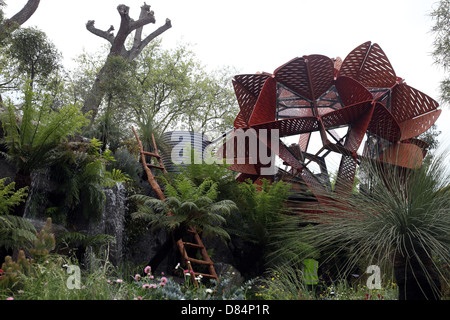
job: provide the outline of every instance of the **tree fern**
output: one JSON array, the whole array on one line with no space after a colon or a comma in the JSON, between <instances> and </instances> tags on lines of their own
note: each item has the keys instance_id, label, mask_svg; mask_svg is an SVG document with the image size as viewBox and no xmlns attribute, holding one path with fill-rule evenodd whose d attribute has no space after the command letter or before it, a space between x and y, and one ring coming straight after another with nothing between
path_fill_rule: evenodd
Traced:
<instances>
[{"instance_id":1,"label":"tree fern","mask_svg":"<svg viewBox=\"0 0 450 320\"><path fill-rule=\"evenodd\" d=\"M27 220L21 217L14 216L10 215L0 215L0 246L3 246L7 248L11 248L29 247L36 237L36 231L33 225Z\"/></svg>"},{"instance_id":2,"label":"tree fern","mask_svg":"<svg viewBox=\"0 0 450 320\"><path fill-rule=\"evenodd\" d=\"M24 90L24 100L21 108L16 108L9 99L5 104L5 111L0 115L2 123L3 129L6 133L5 141L8 147L8 153L13 160L20 171L27 174L34 170L48 166L56 159L55 155L56 147L63 141L80 130L88 121L81 113L78 107L74 105L70 105L64 106L57 111L55 111L49 107L51 102L49 98L45 96L38 96L31 90L30 86L26 86Z\"/></svg>"},{"instance_id":3,"label":"tree fern","mask_svg":"<svg viewBox=\"0 0 450 320\"><path fill-rule=\"evenodd\" d=\"M105 188L110 188L119 183L127 182L129 179L121 170L117 169L107 170L107 164L114 160L109 152L105 151L101 151L102 143L98 140L93 138L85 149L85 152L68 150L64 153L64 161L59 162L53 166L51 171L56 181L61 183L57 192L60 196L46 212L59 216L60 222L65 222L65 217L75 213L77 208L81 208L82 213L86 219L96 221L100 218L106 199Z\"/></svg>"},{"instance_id":4,"label":"tree fern","mask_svg":"<svg viewBox=\"0 0 450 320\"><path fill-rule=\"evenodd\" d=\"M216 201L218 194L216 189L217 184L209 180L205 180L200 186L196 187L192 181L188 179L183 175L178 175L176 179L171 184L166 186L165 192L167 197L164 201L143 195L136 195L132 197L138 204L137 211L131 214L133 219L141 219L154 228L163 228L169 231L173 231L177 229L186 230L190 227L193 227L206 236L217 236L223 239L230 239L229 235L222 227L226 222L225 216L230 214L233 210L237 210L235 203L229 200Z\"/></svg>"},{"instance_id":5,"label":"tree fern","mask_svg":"<svg viewBox=\"0 0 450 320\"><path fill-rule=\"evenodd\" d=\"M29 221L24 219L21 217L13 216L8 214L11 209L25 200L28 188L22 188L16 191L14 181L5 186L6 177L0 180L0 246L3 246L7 248L15 248L27 245L28 244L35 239L35 235L36 231L33 225Z\"/></svg>"},{"instance_id":6,"label":"tree fern","mask_svg":"<svg viewBox=\"0 0 450 320\"><path fill-rule=\"evenodd\" d=\"M25 200L27 196L27 192L28 188L27 187L19 189L20 190L15 191L15 182L12 182L7 185L4 184L9 178L0 179L0 215L4 214L8 214L11 209Z\"/></svg>"}]
</instances>

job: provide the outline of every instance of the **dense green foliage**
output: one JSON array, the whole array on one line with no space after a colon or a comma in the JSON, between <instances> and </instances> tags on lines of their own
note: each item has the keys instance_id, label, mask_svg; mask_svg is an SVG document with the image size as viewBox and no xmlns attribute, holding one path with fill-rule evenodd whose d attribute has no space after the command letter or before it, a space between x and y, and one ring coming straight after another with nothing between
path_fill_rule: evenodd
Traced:
<instances>
[{"instance_id":1,"label":"dense green foliage","mask_svg":"<svg viewBox=\"0 0 450 320\"><path fill-rule=\"evenodd\" d=\"M448 39L450 34L450 27L449 23L450 15L450 1L446 0L439 0L431 14L432 19L435 21L431 31L433 32L434 38L434 49L432 53L435 62L447 72L450 68L450 43ZM441 100L447 103L450 102L450 79L448 77L442 80L440 90L441 88Z\"/></svg>"},{"instance_id":2,"label":"dense green foliage","mask_svg":"<svg viewBox=\"0 0 450 320\"><path fill-rule=\"evenodd\" d=\"M28 189L27 187L20 189L16 191L15 188L15 182L11 182L7 185L5 184L8 178L0 178L0 215L4 215L10 213L13 207L19 204L24 201L28 194L27 193Z\"/></svg>"},{"instance_id":3,"label":"dense green foliage","mask_svg":"<svg viewBox=\"0 0 450 320\"><path fill-rule=\"evenodd\" d=\"M51 167L50 173L53 180L58 183L58 189L53 193L52 202L47 209L47 213L56 221L65 225L68 221L76 219L76 215L80 213L88 220L94 221L98 221L102 213L105 201L105 197L104 188L111 187L117 183L121 183L129 180L120 169L113 168L110 172L107 168L108 164L115 161L111 154L110 150L101 151L102 143L96 139L92 139L88 144L81 144L79 150L68 149L64 152L62 160L58 162Z\"/></svg>"},{"instance_id":4,"label":"dense green foliage","mask_svg":"<svg viewBox=\"0 0 450 320\"><path fill-rule=\"evenodd\" d=\"M4 178L0 180L0 246L7 248L16 248L28 245L32 241L35 239L35 229L31 223L21 217L9 215L13 208L23 202L27 196L28 187L15 190L15 181L5 185L7 178Z\"/></svg>"},{"instance_id":5,"label":"dense green foliage","mask_svg":"<svg viewBox=\"0 0 450 320\"><path fill-rule=\"evenodd\" d=\"M341 272L344 277L360 267L364 268L371 264L377 264L391 270L402 271L407 279L402 279L401 274L397 274L397 281L404 281L403 285L412 288L415 283L420 283L423 289L428 283L434 292L431 296L429 291L427 298L429 299L438 294L439 277L448 287L448 280L445 275L439 272L442 265L447 265L450 261L449 251L450 217L450 198L447 192L443 191L450 183L450 178L444 157L437 157L429 164L413 170L382 166L377 162L366 164L374 182L368 194L358 194L346 199L334 198L329 207L322 207L323 212L314 220L309 221L298 217L288 217L280 227L283 233L278 236L279 246L278 255L284 255L305 256L305 247L299 244L306 242L319 249L322 253L327 252L323 262L336 256L342 257ZM312 224L300 232L299 225ZM364 262L367 266L360 266ZM403 291L406 287L400 287Z\"/></svg>"},{"instance_id":6,"label":"dense green foliage","mask_svg":"<svg viewBox=\"0 0 450 320\"><path fill-rule=\"evenodd\" d=\"M178 175L178 178L165 185L165 192L166 198L162 200L142 195L136 195L132 197L140 203L137 210L132 216L136 219L143 219L149 223L152 227L161 227L167 230L172 231L179 229L183 232L192 227L205 236L214 236L229 240L229 235L221 226L227 222L224 216L230 215L232 211L238 209L232 200L226 200L216 201L218 195L217 190L217 183L207 179L197 186L190 180L183 175Z\"/></svg>"},{"instance_id":7,"label":"dense green foliage","mask_svg":"<svg viewBox=\"0 0 450 320\"><path fill-rule=\"evenodd\" d=\"M26 86L24 90L24 101L22 107L18 109L10 100L5 104L6 112L0 115L5 136L4 140L9 152L1 154L15 164L18 170L25 174L30 174L32 171L47 167L56 162L60 155L57 151L61 143L80 131L81 127L86 123L86 119L80 112L79 108L75 105L68 105L62 107L56 111L50 108L49 97L45 95L38 99L29 86Z\"/></svg>"}]
</instances>

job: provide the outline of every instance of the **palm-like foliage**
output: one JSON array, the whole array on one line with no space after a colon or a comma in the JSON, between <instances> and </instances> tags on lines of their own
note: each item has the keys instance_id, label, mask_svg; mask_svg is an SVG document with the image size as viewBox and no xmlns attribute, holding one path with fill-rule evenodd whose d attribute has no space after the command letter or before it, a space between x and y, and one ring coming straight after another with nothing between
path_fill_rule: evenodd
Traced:
<instances>
[{"instance_id":1,"label":"palm-like foliage","mask_svg":"<svg viewBox=\"0 0 450 320\"><path fill-rule=\"evenodd\" d=\"M53 163L58 158L57 147L60 143L81 129L87 122L86 118L82 115L78 107L74 105L68 105L63 107L59 110L55 111L50 108L50 98L43 96L39 104L29 85L24 91L24 100L22 108L18 111L11 102L5 103L6 111L0 115L3 128L6 133L5 141L8 147L7 154L2 153L6 158L14 162L20 172L24 174L29 174L34 170L46 167Z\"/></svg>"},{"instance_id":2,"label":"palm-like foliage","mask_svg":"<svg viewBox=\"0 0 450 320\"><path fill-rule=\"evenodd\" d=\"M14 181L5 186L6 177L5 179L0 179L0 246L8 248L15 248L23 246L34 240L36 231L33 225L27 220L21 217L9 215L9 211L15 206L24 201L27 195L27 189L23 188L16 191Z\"/></svg>"},{"instance_id":3,"label":"palm-like foliage","mask_svg":"<svg viewBox=\"0 0 450 320\"><path fill-rule=\"evenodd\" d=\"M8 214L11 208L19 204L24 201L27 196L27 192L28 188L23 188L16 191L15 188L15 182L12 182L6 185L5 183L9 178L2 178L0 181L0 215Z\"/></svg>"},{"instance_id":4,"label":"palm-like foliage","mask_svg":"<svg viewBox=\"0 0 450 320\"><path fill-rule=\"evenodd\" d=\"M367 170L375 182L367 194L352 195L349 199L335 197L329 206L322 206L323 212L312 221L315 225L300 232L298 225L309 221L300 217L288 217L280 226L284 232L277 237L278 244L282 245L277 254L294 253L301 256L303 253L298 245L301 240L311 244L323 252L327 251L342 256L347 256L345 265L341 266L343 271L350 271L364 259L370 264L386 265L393 267L399 286L400 299L432 299L439 295L439 275L442 281L449 282L443 274L439 274L439 265L448 265L450 261L450 194L447 190L450 182L450 174L444 166L444 158L437 157L428 165L412 170L383 166L375 162L367 163Z\"/></svg>"},{"instance_id":5,"label":"palm-like foliage","mask_svg":"<svg viewBox=\"0 0 450 320\"><path fill-rule=\"evenodd\" d=\"M137 212L133 213L132 217L136 219L142 219L148 222L152 226L158 228L163 228L169 231L181 230L182 232L191 227L195 228L199 232L206 236L217 236L223 239L229 239L228 233L221 227L226 221L224 216L229 214L237 208L234 202L229 200L215 201L218 195L217 190L217 184L210 180L206 180L197 187L188 179L181 174L171 184L167 184L165 192L166 198L162 200L142 195L136 195L132 197L139 202Z\"/></svg>"},{"instance_id":6,"label":"palm-like foliage","mask_svg":"<svg viewBox=\"0 0 450 320\"><path fill-rule=\"evenodd\" d=\"M125 174L119 169L113 169L109 172L106 167L108 163L115 161L109 149L101 152L102 144L99 140L92 138L86 151L79 151L67 150L64 154L64 161L60 161L52 167L51 173L54 180L59 183L58 191L55 191L56 198L53 203L53 206L47 209L47 213L51 214L57 222L66 224L66 218L72 216L79 208L85 218L96 222L101 217L106 199L104 189L129 180Z\"/></svg>"}]
</instances>

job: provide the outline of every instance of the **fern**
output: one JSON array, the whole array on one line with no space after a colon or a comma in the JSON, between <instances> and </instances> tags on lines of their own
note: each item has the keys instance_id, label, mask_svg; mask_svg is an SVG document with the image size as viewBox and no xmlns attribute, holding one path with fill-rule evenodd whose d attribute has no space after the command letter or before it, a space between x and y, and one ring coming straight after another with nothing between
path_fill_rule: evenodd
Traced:
<instances>
[{"instance_id":1,"label":"fern","mask_svg":"<svg viewBox=\"0 0 450 320\"><path fill-rule=\"evenodd\" d=\"M4 185L8 178L0 179L0 214L8 214L11 209L15 206L21 204L19 203L24 202L27 196L28 186L15 191L15 182L12 182L7 185Z\"/></svg>"},{"instance_id":2,"label":"fern","mask_svg":"<svg viewBox=\"0 0 450 320\"><path fill-rule=\"evenodd\" d=\"M230 214L233 210L237 210L235 203L229 200L216 201L218 193L216 188L217 184L209 180L205 180L197 188L192 181L188 179L183 175L179 175L171 185L167 185L165 190L167 197L164 201L143 195L135 195L131 197L138 202L137 212L132 213L132 219L140 219L148 223L153 228L162 228L169 231L173 231L177 229L186 230L190 227L196 228L198 232L202 232L206 236L218 236L223 239L230 240L229 234L222 227L226 222L225 216Z\"/></svg>"},{"instance_id":3,"label":"fern","mask_svg":"<svg viewBox=\"0 0 450 320\"><path fill-rule=\"evenodd\" d=\"M59 154L57 151L57 147L70 136L78 132L88 121L76 105L70 105L64 106L57 111L50 108L51 100L48 96L38 96L31 90L30 86L26 86L24 90L24 101L21 109L17 109L9 99L5 105L5 111L0 115L3 128L6 134L5 141L8 147L8 159L11 159L22 173L28 174L37 169L47 167L59 159Z\"/></svg>"},{"instance_id":4,"label":"fern","mask_svg":"<svg viewBox=\"0 0 450 320\"><path fill-rule=\"evenodd\" d=\"M21 217L9 215L0 215L0 246L10 249L30 246L32 242L36 239L36 231L33 225L27 220Z\"/></svg>"},{"instance_id":5,"label":"fern","mask_svg":"<svg viewBox=\"0 0 450 320\"><path fill-rule=\"evenodd\" d=\"M112 187L118 183L125 183L129 181L129 177L119 169L106 170L107 164L113 158L109 152L105 151L101 152L102 143L98 140L93 138L87 147L86 152L74 151L68 150L65 155L65 161L59 163L52 167L52 171L55 178L61 184L58 192L61 196L52 205L46 212L53 213L52 218L58 216L59 221L65 221L65 217L75 213L77 208L81 208L82 215L89 220L96 221L100 218L106 199L104 188Z\"/></svg>"},{"instance_id":6,"label":"fern","mask_svg":"<svg viewBox=\"0 0 450 320\"><path fill-rule=\"evenodd\" d=\"M8 214L11 209L25 200L27 196L27 187L15 191L15 183L12 182L7 185L4 185L8 178L0 179L0 247L3 246L7 248L15 248L28 245L35 239L35 230L33 225L27 220L21 217L13 216Z\"/></svg>"},{"instance_id":7,"label":"fern","mask_svg":"<svg viewBox=\"0 0 450 320\"><path fill-rule=\"evenodd\" d=\"M74 246L87 246L98 247L109 243L113 243L116 241L114 237L110 235L104 234L91 235L87 235L77 232L66 232L58 239L57 244L58 246L62 246L63 244L67 246L73 245Z\"/></svg>"}]
</instances>

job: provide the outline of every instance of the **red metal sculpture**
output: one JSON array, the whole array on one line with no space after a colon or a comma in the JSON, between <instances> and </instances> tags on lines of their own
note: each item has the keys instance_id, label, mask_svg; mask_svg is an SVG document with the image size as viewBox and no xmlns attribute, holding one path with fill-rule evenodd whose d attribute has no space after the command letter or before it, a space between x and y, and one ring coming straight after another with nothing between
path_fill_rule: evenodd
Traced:
<instances>
[{"instance_id":1,"label":"red metal sculpture","mask_svg":"<svg viewBox=\"0 0 450 320\"><path fill-rule=\"evenodd\" d=\"M358 163L363 155L398 166L413 168L421 164L427 147L425 143L417 139L419 135L429 129L439 116L438 103L430 97L406 84L402 78L397 77L388 59L379 45L366 42L351 51L343 61L339 58L334 59L321 55L310 55L296 58L277 68L273 73L245 74L234 76L233 83L240 109L234 123L235 132L241 128L244 132L252 128L258 137L262 129L278 129L279 137L299 135L298 144L287 146L279 139L276 146L268 139L263 140L269 148L277 151L277 155L301 177L303 182L319 201L323 200L329 191L323 181L307 167L311 163L317 163L327 177L325 158L330 152L336 152L342 155L334 191L345 195L350 193ZM235 152L231 169L240 172L240 179L250 178L255 181L260 176L263 165L259 162L241 161ZM322 146L319 151L313 154L308 152L311 132L320 132ZM224 144L222 152L231 145L236 151L241 147L234 144L235 134ZM344 137L338 137L335 128L347 127L347 132ZM365 149L361 155L357 153L366 135Z\"/></svg>"}]
</instances>

